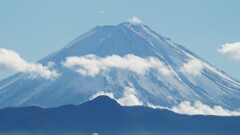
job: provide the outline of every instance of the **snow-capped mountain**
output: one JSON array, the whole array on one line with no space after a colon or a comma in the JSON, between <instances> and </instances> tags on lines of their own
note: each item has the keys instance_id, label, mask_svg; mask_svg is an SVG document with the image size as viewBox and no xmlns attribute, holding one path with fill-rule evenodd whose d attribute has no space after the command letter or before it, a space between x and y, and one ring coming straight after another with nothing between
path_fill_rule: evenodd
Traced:
<instances>
[{"instance_id":1,"label":"snow-capped mountain","mask_svg":"<svg viewBox=\"0 0 240 135\"><path fill-rule=\"evenodd\" d=\"M53 107L68 104L78 104L89 100L98 95L108 95L113 97L119 102L126 105L141 105L171 107L179 104L184 101L194 102L199 101L212 107L216 105L232 110L239 109L240 103L240 82L234 79L203 60L192 52L182 46L175 43L169 39L158 34L145 25L139 24L122 23L115 26L97 26L74 40L58 51L38 61L44 65L50 62L55 62L53 68L57 70L61 75L54 79L50 80L39 78L29 78L27 74L19 73L0 81L0 108L15 106L39 105L45 107Z\"/></svg>"}]
</instances>

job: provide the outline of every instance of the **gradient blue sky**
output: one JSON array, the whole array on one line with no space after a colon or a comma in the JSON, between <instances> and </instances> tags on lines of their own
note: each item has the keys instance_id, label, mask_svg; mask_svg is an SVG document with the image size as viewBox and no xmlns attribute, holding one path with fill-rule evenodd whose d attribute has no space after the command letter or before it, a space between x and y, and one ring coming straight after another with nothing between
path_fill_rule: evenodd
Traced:
<instances>
[{"instance_id":1,"label":"gradient blue sky","mask_svg":"<svg viewBox=\"0 0 240 135\"><path fill-rule=\"evenodd\" d=\"M139 18L147 25L158 33L173 40L178 43L183 45L210 63L234 77L240 80L240 74L239 70L240 66L240 61L231 61L221 54L217 52L221 45L227 43L231 43L240 41L240 0L201 0L197 1L191 0L118 0L120 1L108 0L34 0L0 0L0 48L4 48L16 51L25 59L31 62L35 62L41 58L61 48L73 39L95 26L98 25L118 24L122 22L127 21L129 17L135 16ZM10 73L0 73L0 79L6 77Z\"/></svg>"}]
</instances>

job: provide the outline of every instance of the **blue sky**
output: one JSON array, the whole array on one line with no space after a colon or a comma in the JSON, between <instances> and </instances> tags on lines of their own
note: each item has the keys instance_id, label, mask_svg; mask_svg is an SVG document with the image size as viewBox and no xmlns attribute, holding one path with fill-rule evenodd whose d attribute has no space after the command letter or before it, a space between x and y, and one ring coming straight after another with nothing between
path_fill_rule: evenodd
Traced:
<instances>
[{"instance_id":1,"label":"blue sky","mask_svg":"<svg viewBox=\"0 0 240 135\"><path fill-rule=\"evenodd\" d=\"M16 51L27 61L34 62L64 46L73 39L95 26L98 25L118 24L122 22L127 21L129 17L135 16L141 19L143 23L147 25L158 33L173 40L178 43L183 45L210 63L236 78L240 81L240 74L239 69L240 65L240 61L229 60L227 57L217 51L224 43L232 43L240 41L240 13L240 0L203 0L199 1L187 0L141 0L123 0L119 1L107 0L90 0L86 1L74 0L26 0L0 0L0 48L4 48ZM0 79L9 75L9 72L0 72Z\"/></svg>"}]
</instances>

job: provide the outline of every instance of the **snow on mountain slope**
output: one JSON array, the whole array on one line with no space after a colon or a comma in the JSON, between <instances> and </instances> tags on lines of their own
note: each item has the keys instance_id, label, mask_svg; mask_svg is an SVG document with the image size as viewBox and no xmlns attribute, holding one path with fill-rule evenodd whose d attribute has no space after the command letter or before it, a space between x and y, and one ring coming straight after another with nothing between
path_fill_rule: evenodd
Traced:
<instances>
[{"instance_id":1,"label":"snow on mountain slope","mask_svg":"<svg viewBox=\"0 0 240 135\"><path fill-rule=\"evenodd\" d=\"M49 107L58 106L66 104L78 104L87 101L95 95L101 94L109 94L118 99L122 99L123 103L128 104L133 100L144 105L149 105L171 107L179 104L184 101L188 101L192 103L198 101L211 107L218 105L231 110L239 109L240 103L240 83L208 63L187 49L158 34L145 25L139 24L122 23L115 26L98 26L80 36L58 51L40 60L39 63L45 65L49 62L55 62L54 68L62 75L53 80L47 80L40 78L29 78L26 74L20 73L12 76L4 80L0 81L0 108L12 106L18 106L39 105L45 107ZM162 74L163 70L168 70L172 73L170 75ZM129 94L126 90L130 88L132 89ZM95 73L89 76L89 72ZM138 73L144 71L144 74ZM142 68L145 70L138 70Z\"/></svg>"}]
</instances>

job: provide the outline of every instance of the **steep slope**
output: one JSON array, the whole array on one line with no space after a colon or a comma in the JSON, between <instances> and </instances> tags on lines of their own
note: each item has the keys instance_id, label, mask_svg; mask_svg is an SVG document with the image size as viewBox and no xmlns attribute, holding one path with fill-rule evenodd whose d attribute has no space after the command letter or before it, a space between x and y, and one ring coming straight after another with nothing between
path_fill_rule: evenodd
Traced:
<instances>
[{"instance_id":1,"label":"steep slope","mask_svg":"<svg viewBox=\"0 0 240 135\"><path fill-rule=\"evenodd\" d=\"M38 105L46 107L52 107L67 104L77 104L88 101L92 96L102 94L108 94L112 95L117 99L125 98L126 95L131 95L138 99L140 104L169 107L177 105L183 101L187 101L192 102L199 101L212 107L218 105L231 110L239 109L240 103L240 83L236 80L225 74L206 62L196 55L182 46L175 43L169 39L161 36L145 25L139 24L122 23L115 26L98 26L77 38L63 48L39 61L41 63L46 65L49 62L55 62L54 68L60 72L61 76L53 80L46 80L39 78L32 79L25 74L17 74L6 79L0 82L0 107ZM136 73L135 70L142 66L141 62L127 61L121 64L130 64L134 67L129 70L118 68L110 68L98 74L91 76L80 74L75 71L80 67L75 66L68 68L63 64L67 59L67 57L77 56L83 58L93 60L103 59L112 55L117 56L124 60L132 58L143 59L148 62L150 58L153 58L151 64L160 68L159 70L149 69L143 74ZM99 65L91 65L85 68L98 68ZM128 88L134 89L130 93L125 94ZM167 69L171 74L166 75L163 71Z\"/></svg>"},{"instance_id":2,"label":"steep slope","mask_svg":"<svg viewBox=\"0 0 240 135\"><path fill-rule=\"evenodd\" d=\"M80 105L65 105L60 107L54 108L24 107L12 108L8 108L0 110L0 132L12 135L27 134L59 134L64 135L70 134L72 135L91 134L95 132L106 135L141 135L148 134L155 135L164 134L168 135L191 134L197 135L202 133L212 135L238 135L240 132L239 126L240 122L240 117L228 117L206 116L196 116L180 115L167 110L154 109L145 107L121 107L116 101L105 96L100 96L93 100Z\"/></svg>"}]
</instances>

